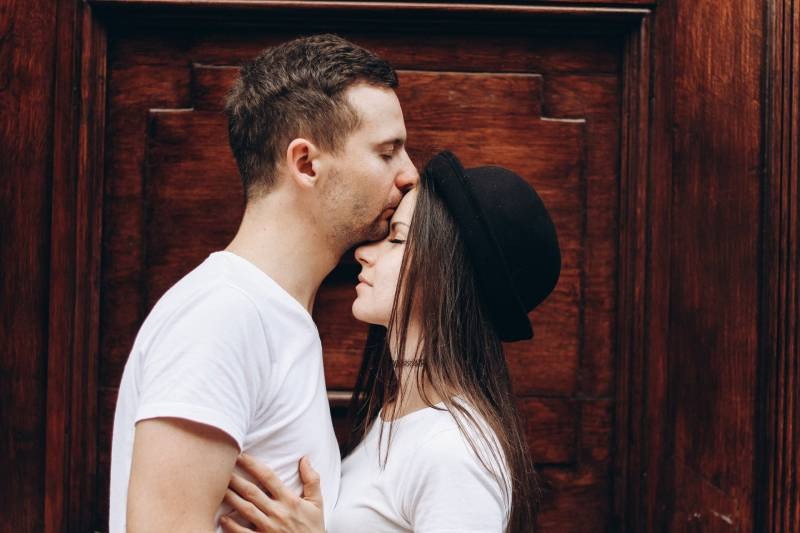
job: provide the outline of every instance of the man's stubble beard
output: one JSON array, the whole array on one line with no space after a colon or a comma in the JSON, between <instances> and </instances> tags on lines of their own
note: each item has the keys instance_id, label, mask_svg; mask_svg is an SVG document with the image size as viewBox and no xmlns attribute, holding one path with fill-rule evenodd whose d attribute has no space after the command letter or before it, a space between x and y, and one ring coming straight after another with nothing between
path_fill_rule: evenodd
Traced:
<instances>
[{"instance_id":1,"label":"man's stubble beard","mask_svg":"<svg viewBox=\"0 0 800 533\"><path fill-rule=\"evenodd\" d=\"M382 216L384 207L376 216L369 212L367 206L368 200L366 192L361 193L347 186L341 172L336 169L331 175L326 193L327 202L330 207L330 211L337 213L331 220L329 238L335 242L339 242L344 250L349 249L356 245L364 242L381 240L387 236L389 229L389 221ZM343 204L351 207L346 212L340 208ZM369 220L370 215L374 218Z\"/></svg>"}]
</instances>

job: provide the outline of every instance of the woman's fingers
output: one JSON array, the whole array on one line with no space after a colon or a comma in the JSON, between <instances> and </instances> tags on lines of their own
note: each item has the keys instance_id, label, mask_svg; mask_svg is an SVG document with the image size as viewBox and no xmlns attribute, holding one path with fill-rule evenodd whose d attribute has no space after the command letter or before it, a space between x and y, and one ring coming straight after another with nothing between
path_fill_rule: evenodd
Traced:
<instances>
[{"instance_id":1,"label":"woman's fingers","mask_svg":"<svg viewBox=\"0 0 800 533\"><path fill-rule=\"evenodd\" d=\"M268 495L260 487L237 474L233 473L229 482L229 488L244 500L248 501L255 505L257 509L269 516L272 512L273 502Z\"/></svg>"},{"instance_id":2,"label":"woman's fingers","mask_svg":"<svg viewBox=\"0 0 800 533\"><path fill-rule=\"evenodd\" d=\"M312 468L309 457L305 456L300 460L299 467L300 478L303 485L303 498L316 505L319 509L323 509L323 501L320 484L320 475Z\"/></svg>"},{"instance_id":3,"label":"woman's fingers","mask_svg":"<svg viewBox=\"0 0 800 533\"><path fill-rule=\"evenodd\" d=\"M285 486L271 469L260 463L245 453L241 453L237 459L237 465L247 472L265 488L272 496L275 500L285 501L291 498L297 498L289 493Z\"/></svg>"},{"instance_id":4,"label":"woman's fingers","mask_svg":"<svg viewBox=\"0 0 800 533\"><path fill-rule=\"evenodd\" d=\"M225 533L253 533L253 530L246 528L238 523L234 520L226 516L221 516L219 522L220 526Z\"/></svg>"},{"instance_id":5,"label":"woman's fingers","mask_svg":"<svg viewBox=\"0 0 800 533\"><path fill-rule=\"evenodd\" d=\"M267 532L271 531L269 517L253 503L243 498L231 489L227 489L223 499L243 517L256 527L256 531L263 532ZM252 531L244 528L233 531L241 532ZM226 517L225 523L234 522L231 518ZM222 526L223 522L221 517L220 523ZM236 524L239 528L243 527Z\"/></svg>"}]
</instances>

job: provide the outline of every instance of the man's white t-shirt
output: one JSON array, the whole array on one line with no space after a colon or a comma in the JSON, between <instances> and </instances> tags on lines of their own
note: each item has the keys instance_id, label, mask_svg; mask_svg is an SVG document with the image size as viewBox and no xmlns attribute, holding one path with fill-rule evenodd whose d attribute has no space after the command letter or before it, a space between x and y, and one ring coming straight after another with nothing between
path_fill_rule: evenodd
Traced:
<instances>
[{"instance_id":1,"label":"man's white t-shirt","mask_svg":"<svg viewBox=\"0 0 800 533\"><path fill-rule=\"evenodd\" d=\"M306 309L260 269L235 254L224 251L211 254L203 263L178 282L158 301L140 329L123 373L116 409L113 432L110 497L110 533L125 532L127 495L136 421L162 417L178 417L218 428L234 439L239 448L270 466L287 486L300 495L302 488L298 472L298 459L307 454L320 476L326 517L330 516L337 499L340 476L340 455L331 420L323 369L321 345L317 329Z\"/></svg>"},{"instance_id":2,"label":"man's white t-shirt","mask_svg":"<svg viewBox=\"0 0 800 533\"><path fill-rule=\"evenodd\" d=\"M411 413L393 422L384 422L379 415L364 439L342 463L342 478L338 502L328 523L327 533L352 533L356 532L385 533L411 532L416 533L502 533L507 523L510 505L509 475L497 441L484 421L480 427L491 440L490 444L469 424L465 424L468 434L474 438L482 458L492 469L493 473L485 468L464 437L450 412L443 409L443 403L433 408L426 408ZM391 425L393 430L390 444L387 435Z\"/></svg>"}]
</instances>

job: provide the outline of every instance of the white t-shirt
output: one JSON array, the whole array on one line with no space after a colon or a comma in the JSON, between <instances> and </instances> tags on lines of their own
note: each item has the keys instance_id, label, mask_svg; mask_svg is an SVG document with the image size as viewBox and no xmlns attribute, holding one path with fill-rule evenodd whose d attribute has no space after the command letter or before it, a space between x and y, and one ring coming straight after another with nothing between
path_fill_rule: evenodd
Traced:
<instances>
[{"instance_id":1,"label":"white t-shirt","mask_svg":"<svg viewBox=\"0 0 800 533\"><path fill-rule=\"evenodd\" d=\"M452 415L439 404L438 409L426 408L409 414L393 422L385 422L379 416L373 424L364 439L342 463L342 477L338 502L328 523L327 533L351 533L358 532L381 533L411 532L418 533L500 533L504 531L511 505L501 487L501 483L481 463L458 428ZM482 455L497 473L497 460L493 460L485 440L479 439L477 432L468 430L477 440ZM383 425L382 452L386 450L390 425L394 426L387 460L383 469L379 466L385 455L379 456L379 433ZM506 480L510 478L503 458L500 466ZM492 438L494 449L499 450L494 434L483 424Z\"/></svg>"},{"instance_id":2,"label":"white t-shirt","mask_svg":"<svg viewBox=\"0 0 800 533\"><path fill-rule=\"evenodd\" d=\"M216 427L232 437L241 450L266 463L298 495L303 490L298 475L298 459L307 454L320 476L327 518L337 500L340 475L340 455L331 420L323 370L321 344L315 324L305 308L255 265L230 252L216 252L167 291L154 307L140 329L125 368L119 392L113 430L110 497L110 533L125 532L126 505L136 421L160 417L178 417Z\"/></svg>"}]
</instances>

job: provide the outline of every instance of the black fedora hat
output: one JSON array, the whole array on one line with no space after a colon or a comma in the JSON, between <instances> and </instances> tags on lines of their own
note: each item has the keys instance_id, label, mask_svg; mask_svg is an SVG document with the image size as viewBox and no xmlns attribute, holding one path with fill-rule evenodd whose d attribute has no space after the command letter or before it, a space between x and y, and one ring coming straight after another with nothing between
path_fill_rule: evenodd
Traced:
<instances>
[{"instance_id":1,"label":"black fedora hat","mask_svg":"<svg viewBox=\"0 0 800 533\"><path fill-rule=\"evenodd\" d=\"M534 189L518 175L505 168L493 166L464 169L457 157L449 151L443 151L430 160L423 171L424 177L443 201L458 227L475 272L479 293L500 339L504 341L531 339L534 334L527 315L552 292L559 278L561 266L561 256L554 224L541 199Z\"/></svg>"}]
</instances>

